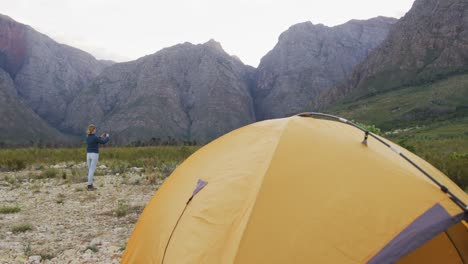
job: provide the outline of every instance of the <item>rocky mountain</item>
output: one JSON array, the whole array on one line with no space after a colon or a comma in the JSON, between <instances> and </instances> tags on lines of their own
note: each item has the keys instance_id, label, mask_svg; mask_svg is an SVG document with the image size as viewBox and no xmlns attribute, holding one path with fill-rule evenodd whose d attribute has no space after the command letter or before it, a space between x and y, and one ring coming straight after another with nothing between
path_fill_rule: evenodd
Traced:
<instances>
[{"instance_id":1,"label":"rocky mountain","mask_svg":"<svg viewBox=\"0 0 468 264\"><path fill-rule=\"evenodd\" d=\"M127 144L131 142L152 140L158 142L169 140L206 142L234 129L260 119L282 116L306 109L312 98L324 89L340 81L384 38L395 19L381 17L365 21L354 20L334 28L308 23L297 24L282 34L276 47L264 58L258 70L243 64L237 57L228 55L214 39L200 46L187 43L174 46L131 62L114 64L108 61L99 61L87 53L58 43L28 26L19 23L5 16L0 16L0 66L9 76L13 84L15 100L38 120L44 119L43 125L53 130L57 128L68 134L82 134L87 124L94 122L103 130L111 132L114 137L113 143Z\"/></svg>"},{"instance_id":2,"label":"rocky mountain","mask_svg":"<svg viewBox=\"0 0 468 264\"><path fill-rule=\"evenodd\" d=\"M212 40L204 44L196 45L186 43L177 45L131 62L114 64L94 79L91 85L73 101L68 109L65 128L72 133L81 133L89 122L95 122L102 131L106 130L115 135L113 142L120 143L127 143L138 140L164 140L170 137L180 140L191 141L195 140L200 143L206 142L234 129L255 121L253 101L250 92L254 74L254 69L243 64L240 60L227 54L217 42Z\"/></svg>"},{"instance_id":3,"label":"rocky mountain","mask_svg":"<svg viewBox=\"0 0 468 264\"><path fill-rule=\"evenodd\" d=\"M66 137L55 129L51 127L27 106L18 99L16 90L13 81L8 73L1 69L0 70L0 147L8 146L35 145L44 143L55 145L64 143L68 141Z\"/></svg>"},{"instance_id":4,"label":"rocky mountain","mask_svg":"<svg viewBox=\"0 0 468 264\"><path fill-rule=\"evenodd\" d=\"M386 40L367 57L354 71L348 81L324 93L315 103L316 108L323 108L340 101L349 102L406 87L419 87L425 84L431 84L458 74L468 72L468 2L464 0L416 0L411 9L395 26ZM437 98L433 101L437 104Z\"/></svg>"},{"instance_id":5,"label":"rocky mountain","mask_svg":"<svg viewBox=\"0 0 468 264\"><path fill-rule=\"evenodd\" d=\"M89 54L80 50L58 43L28 26L17 22L6 16L0 14L0 67L10 75L19 98L36 113L54 127L60 127L65 117L67 106L79 92L87 86L103 69L110 64L106 61L99 61Z\"/></svg>"},{"instance_id":6,"label":"rocky mountain","mask_svg":"<svg viewBox=\"0 0 468 264\"><path fill-rule=\"evenodd\" d=\"M261 120L271 118L281 117L303 111L310 110L311 101L322 92L343 80L352 72L354 66L361 62L369 53L385 39L389 31L397 20L393 18L379 17L367 20L352 20L344 24L333 27L329 27L319 24L314 26L310 21L292 26L280 36L277 45L262 59L257 71L256 86L254 90L255 105L257 118Z\"/></svg>"}]
</instances>

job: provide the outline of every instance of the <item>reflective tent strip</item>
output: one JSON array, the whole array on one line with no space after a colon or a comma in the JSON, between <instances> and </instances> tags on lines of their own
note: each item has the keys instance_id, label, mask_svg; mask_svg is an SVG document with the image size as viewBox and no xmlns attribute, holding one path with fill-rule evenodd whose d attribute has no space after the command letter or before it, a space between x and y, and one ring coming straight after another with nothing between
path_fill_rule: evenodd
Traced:
<instances>
[{"instance_id":1,"label":"reflective tent strip","mask_svg":"<svg viewBox=\"0 0 468 264\"><path fill-rule=\"evenodd\" d=\"M413 222L388 244L368 262L370 264L393 263L426 243L451 226L461 221L465 214L461 214L453 217L440 205L436 204Z\"/></svg>"}]
</instances>

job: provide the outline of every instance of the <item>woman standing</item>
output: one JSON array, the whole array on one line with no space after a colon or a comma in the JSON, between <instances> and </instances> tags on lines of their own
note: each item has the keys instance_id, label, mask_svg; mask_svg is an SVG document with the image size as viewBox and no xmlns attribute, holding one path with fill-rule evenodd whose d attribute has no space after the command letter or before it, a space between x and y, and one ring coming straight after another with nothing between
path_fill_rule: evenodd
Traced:
<instances>
[{"instance_id":1,"label":"woman standing","mask_svg":"<svg viewBox=\"0 0 468 264\"><path fill-rule=\"evenodd\" d=\"M88 175L88 185L87 187L90 192L96 189L93 185L93 179L99 156L99 144L106 144L109 140L109 134L105 133L98 137L95 135L97 130L95 125L92 124L88 126L87 133L87 165L89 170Z\"/></svg>"}]
</instances>

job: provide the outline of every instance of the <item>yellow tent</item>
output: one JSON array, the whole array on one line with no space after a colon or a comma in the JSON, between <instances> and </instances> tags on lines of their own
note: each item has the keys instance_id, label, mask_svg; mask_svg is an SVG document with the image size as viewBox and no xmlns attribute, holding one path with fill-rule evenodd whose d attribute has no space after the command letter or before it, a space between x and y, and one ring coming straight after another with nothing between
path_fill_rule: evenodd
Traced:
<instances>
[{"instance_id":1,"label":"yellow tent","mask_svg":"<svg viewBox=\"0 0 468 264\"><path fill-rule=\"evenodd\" d=\"M468 196L445 175L420 158L384 139L370 134L366 144L362 144L365 133L346 120L335 121L313 118L310 113L300 116L259 122L236 130L208 144L190 157L174 171L149 202L137 223L122 258L122 263L243 263L413 263L468 263L468 233L466 207Z\"/></svg>"}]
</instances>

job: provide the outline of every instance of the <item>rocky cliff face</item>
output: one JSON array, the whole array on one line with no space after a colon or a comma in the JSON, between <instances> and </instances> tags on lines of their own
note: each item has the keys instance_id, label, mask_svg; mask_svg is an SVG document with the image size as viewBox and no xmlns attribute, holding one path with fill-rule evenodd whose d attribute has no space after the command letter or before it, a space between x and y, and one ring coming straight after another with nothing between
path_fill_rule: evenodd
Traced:
<instances>
[{"instance_id":1,"label":"rocky cliff face","mask_svg":"<svg viewBox=\"0 0 468 264\"><path fill-rule=\"evenodd\" d=\"M6 71L13 80L18 96L41 117L54 126L59 127L63 121L66 112L67 106L78 93L90 83L106 66L108 62L100 62L89 54L77 49L58 43L28 26L19 23L6 16L0 15L0 67Z\"/></svg>"},{"instance_id":2,"label":"rocky cliff face","mask_svg":"<svg viewBox=\"0 0 468 264\"><path fill-rule=\"evenodd\" d=\"M314 25L309 22L294 25L282 34L275 48L262 58L257 74L256 86L254 93L256 112L258 119L265 119L285 116L303 111L310 110L311 101L320 93L341 81L350 74L354 66L363 60L369 53L373 49L385 39L390 29L397 20L392 18L380 17L364 21L353 20L342 25L331 27L320 25Z\"/></svg>"},{"instance_id":3,"label":"rocky cliff face","mask_svg":"<svg viewBox=\"0 0 468 264\"><path fill-rule=\"evenodd\" d=\"M345 84L338 86L323 94L315 103L316 108L321 108L343 99L349 101L378 94L387 91L407 86L415 86L441 79L451 75L466 72L468 68L468 2L464 0L416 0L411 9L395 26L386 40L359 65Z\"/></svg>"},{"instance_id":4,"label":"rocky cliff face","mask_svg":"<svg viewBox=\"0 0 468 264\"><path fill-rule=\"evenodd\" d=\"M14 78L23 65L27 56L26 37L26 32L27 27L18 23L7 17L0 14L0 67Z\"/></svg>"},{"instance_id":5,"label":"rocky cliff face","mask_svg":"<svg viewBox=\"0 0 468 264\"><path fill-rule=\"evenodd\" d=\"M165 139L170 137L182 140L195 140L199 142L206 142L234 129L255 121L253 102L249 91L254 69L244 65L237 59L224 52L219 43L212 40L202 45L195 45L187 43L164 49L152 55L147 56L132 62L116 64L108 68L94 80L90 87L81 95L75 99L68 110L66 128L75 133L81 132L89 122L95 122L102 129L117 135L113 142L126 143L137 140Z\"/></svg>"},{"instance_id":6,"label":"rocky cliff face","mask_svg":"<svg viewBox=\"0 0 468 264\"><path fill-rule=\"evenodd\" d=\"M29 145L45 143L56 145L64 143L67 141L66 137L55 129L51 127L38 116L26 105L19 100L12 80L9 73L1 69L0 70L0 147L15 145Z\"/></svg>"}]
</instances>

